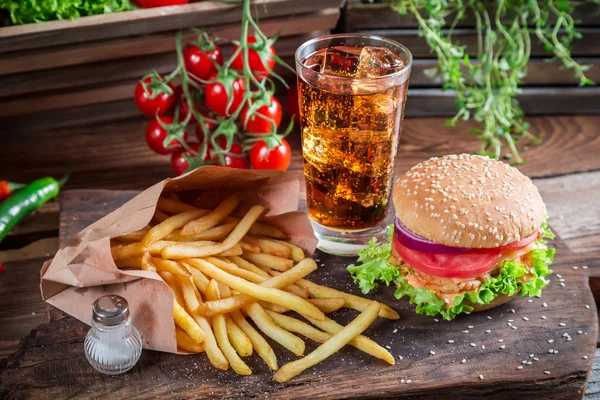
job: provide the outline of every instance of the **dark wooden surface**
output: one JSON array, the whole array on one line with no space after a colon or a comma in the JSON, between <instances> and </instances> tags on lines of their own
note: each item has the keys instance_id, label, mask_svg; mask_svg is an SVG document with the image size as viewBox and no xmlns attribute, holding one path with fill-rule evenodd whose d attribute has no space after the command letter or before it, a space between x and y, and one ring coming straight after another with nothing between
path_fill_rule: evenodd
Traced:
<instances>
[{"instance_id":1,"label":"dark wooden surface","mask_svg":"<svg viewBox=\"0 0 600 400\"><path fill-rule=\"evenodd\" d=\"M41 326L27 337L28 331L46 320L44 303L40 300L37 285L41 262L57 250L58 204L50 203L36 216L27 219L0 247L0 259L8 271L0 279L0 359L14 352L20 338L27 336L15 354L0 361L0 370L5 363L0 393L19 393L20 397L58 398L73 395L113 398L128 396L183 397L185 392L210 393L212 397L264 396L266 390L281 390L280 395L340 397L358 393L381 398L382 391L399 390L404 394L443 398L451 388L467 398L519 396L545 399L551 389L557 398L580 397L593 356L597 324L595 306L585 275L595 273L600 253L600 206L596 200L600 183L600 134L600 117L531 117L532 129L542 134L544 141L524 154L528 162L520 168L535 179L551 214L551 225L562 238L557 270L565 278L566 288L559 287L556 276L542 299L519 300L488 313L461 318L449 323L416 316L405 301L393 301L389 291L378 292L378 296L399 310L402 319L396 322L380 321L371 332L379 343L391 346L393 354L404 356L395 367L388 367L353 350L344 350L329 361L300 377L290 385L275 385L259 360L250 361L258 375L243 380L228 373L214 373L202 357L177 357L147 351L134 372L117 379L106 379L92 371L83 357L81 341L87 327L70 319ZM7 179L26 180L45 174L60 175L70 159L74 172L67 188L142 189L170 174L167 157L152 155L141 139L145 120L137 119L117 123L57 130L35 130L21 132L23 140L18 143L0 135L0 151ZM401 172L429 156L476 149L474 137L466 133L469 123L450 130L443 127L444 119L406 119L396 171ZM62 196L66 211L61 220L62 239L124 202L131 194L125 193L109 201L107 196L115 192L67 192ZM324 281L348 290L355 290L343 268L349 261L318 254ZM299 137L291 136L290 141L296 152L290 171L300 174ZM516 371L517 365L532 353L541 360ZM43 237L24 249L16 248L35 235ZM521 391L506 393L508 382L517 382ZM443 391L435 393L434 382L445 382ZM338 383L350 373L355 384ZM482 373L490 363L504 368ZM168 383L179 382L189 377L178 390ZM23 168L23 151L28 151L27 168ZM567 331L574 340L568 342L560 336ZM592 278L591 285L600 290L600 280ZM397 379L411 379L411 384L399 385ZM508 319L512 319L519 330L508 328ZM59 377L59 371L68 369L71 374ZM140 384L139 376L144 376L150 383ZM559 350L559 354L547 354L550 348ZM588 270L570 268L587 264ZM448 383L446 374L451 374L454 384ZM285 359L287 351L278 349ZM578 329L589 334L577 335Z\"/></svg>"},{"instance_id":2,"label":"dark wooden surface","mask_svg":"<svg viewBox=\"0 0 600 400\"><path fill-rule=\"evenodd\" d=\"M600 275L599 253L573 254L558 240L553 243L560 250L553 269L564 277L566 287L560 287L557 278L545 289L543 299L536 298L530 303L525 299L518 299L503 307L447 322L411 314L411 305L394 299L390 290L380 290L372 297L391 305L403 316L399 321L378 320L367 332L383 345L390 346L392 354L404 357L393 367L367 357L352 349L346 349L286 384L275 383L266 367L255 356L248 359L256 374L243 379L231 372L218 372L212 368L203 355L186 357L148 351L132 372L112 379L96 373L83 356L83 340L88 327L70 317L41 326L25 339L2 373L2 395L19 398L71 397L74 392L97 398L176 396L208 398L283 398L382 397L408 394L422 398L445 398L449 386L459 398L478 398L497 395L503 388L510 388L511 394L536 399L551 397L569 399L583 394L596 346L598 321L593 298L587 283L588 275ZM66 239L85 226L119 206L136 192L90 191L65 192L61 206L61 239ZM314 254L322 267L311 276L317 282L359 294L345 270L348 259L318 253ZM277 347L280 364L293 359L285 350ZM338 312L335 318L347 323L354 313ZM515 368L524 360L533 362L520 371ZM588 269L573 270L572 265L588 264ZM562 333L569 333L574 340L568 342ZM549 349L559 350L559 354L548 354ZM411 380L409 384L402 384L400 379ZM36 383L29 388L24 387L27 382ZM516 330L506 324L512 320Z\"/></svg>"},{"instance_id":3,"label":"dark wooden surface","mask_svg":"<svg viewBox=\"0 0 600 400\"><path fill-rule=\"evenodd\" d=\"M407 115L415 116L432 115L452 115L454 108L449 96L438 90L427 90L417 94L413 88L441 88L440 78L433 79L423 76L424 66L433 64L436 57L435 51L431 51L424 38L418 35L418 23L411 13L402 16L391 9L389 0L378 1L374 4L367 4L361 0L349 0L346 5L339 25L344 32L359 32L380 35L399 41L410 49L415 59L411 80L412 95L422 100L427 99L426 104L435 104L430 108L412 109L407 106ZM559 63L548 64L549 55L536 37L532 35L531 58L528 67L528 75L522 80L523 94L519 99L525 112L530 115L541 114L600 113L600 102L596 101L600 94L600 88L595 87L579 88L572 71L559 67ZM580 63L592 66L592 70L588 71L590 79L598 82L598 70L596 66L600 60L600 5L579 0L573 14L577 28L582 33L582 39L574 41L570 47L572 56ZM477 44L476 24L474 16L467 12L464 18L457 24L452 36L454 42L466 47L466 52L470 55L476 54ZM494 21L496 2L488 2L487 8ZM447 15L446 20L448 29L453 21L454 15ZM421 15L427 17L422 10Z\"/></svg>"}]
</instances>

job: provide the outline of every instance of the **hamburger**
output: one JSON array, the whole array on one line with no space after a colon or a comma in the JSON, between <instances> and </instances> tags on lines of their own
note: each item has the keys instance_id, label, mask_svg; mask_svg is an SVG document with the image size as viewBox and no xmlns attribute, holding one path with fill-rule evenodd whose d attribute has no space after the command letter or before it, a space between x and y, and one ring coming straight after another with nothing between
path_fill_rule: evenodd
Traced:
<instances>
[{"instance_id":1,"label":"hamburger","mask_svg":"<svg viewBox=\"0 0 600 400\"><path fill-rule=\"evenodd\" d=\"M547 225L545 205L537 189L530 179L508 164L482 156L462 154L430 159L415 166L398 179L394 187L392 198L396 214L394 225L390 227L388 243L378 245L374 239L369 242L369 246L359 252L358 263L347 268L365 294L381 283L396 285L395 298L407 297L417 313L431 316L440 315L449 321L459 314L485 310L506 303L516 296L537 296L548 282L545 278L553 272L549 269L555 250L547 248L546 239L555 238Z\"/></svg>"}]
</instances>

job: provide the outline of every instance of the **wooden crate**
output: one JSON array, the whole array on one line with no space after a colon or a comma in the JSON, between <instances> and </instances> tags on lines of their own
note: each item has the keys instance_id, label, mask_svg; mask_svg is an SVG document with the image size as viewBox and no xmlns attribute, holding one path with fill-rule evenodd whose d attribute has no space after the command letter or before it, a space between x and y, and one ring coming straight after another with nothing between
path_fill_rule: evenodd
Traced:
<instances>
[{"instance_id":1,"label":"wooden crate","mask_svg":"<svg viewBox=\"0 0 600 400\"><path fill-rule=\"evenodd\" d=\"M449 92L442 92L440 78L432 79L423 74L425 70L437 65L436 58L423 38L418 36L418 23L411 15L401 16L390 8L389 2L366 4L358 0L350 0L343 10L340 31L370 33L394 39L407 46L413 54L414 62L411 74L409 96L406 111L406 116L447 116L456 114L455 97ZM532 54L528 67L528 74L522 83L523 92L519 99L522 106L527 114L567 114L600 113L600 87L577 87L578 83L571 70L565 70L560 63L547 61L548 55L538 41L532 40ZM586 76L600 84L600 5L587 3L576 7L575 19L580 20L579 29L584 38L573 41L572 54L578 62L592 66ZM475 49L477 40L474 20L468 17L459 23L453 34L461 43L467 46L467 52L472 53L469 49Z\"/></svg>"},{"instance_id":2,"label":"wooden crate","mask_svg":"<svg viewBox=\"0 0 600 400\"><path fill-rule=\"evenodd\" d=\"M185 5L138 10L62 21L57 21L0 28L0 130L27 128L32 124L46 126L63 126L85 122L104 121L138 115L132 96L138 79L153 69L166 74L176 66L174 33L178 30L193 27L203 28L223 38L236 39L240 36L241 6L208 2L199 2ZM291 62L296 48L309 38L328 33L337 23L344 0L262 0L255 5L254 12L264 33L272 36L282 29L281 36L275 47L279 56ZM222 46L226 56L232 52L231 46ZM192 39L192 33L183 36ZM287 70L277 69L284 74Z\"/></svg>"}]
</instances>

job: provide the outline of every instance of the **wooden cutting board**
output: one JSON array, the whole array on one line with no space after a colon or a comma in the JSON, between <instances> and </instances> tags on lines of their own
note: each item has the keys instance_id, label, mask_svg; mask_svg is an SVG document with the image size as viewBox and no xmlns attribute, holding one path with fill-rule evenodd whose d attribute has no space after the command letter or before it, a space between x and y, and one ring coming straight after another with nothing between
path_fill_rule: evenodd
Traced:
<instances>
[{"instance_id":1,"label":"wooden cutting board","mask_svg":"<svg viewBox=\"0 0 600 400\"><path fill-rule=\"evenodd\" d=\"M52 322L40 326L21 342L19 349L9 360L1 375L0 398L62 398L71 396L97 398L280 398L306 399L407 397L432 399L452 397L470 399L490 398L569 399L582 397L593 362L598 332L597 310L588 282L589 277L600 277L599 252L572 254L558 238L552 244L557 250L551 281L542 298L519 298L499 308L468 316L460 316L451 322L416 315L406 300L394 300L392 289L383 288L369 296L391 306L401 314L399 321L378 319L365 334L387 347L396 358L396 365L390 366L353 348L347 348L285 384L278 384L260 358L253 354L247 361L254 375L244 377L214 369L203 354L195 356L181 356L145 350L138 364L127 374L110 378L94 371L86 360L83 351L83 339L89 328L83 323L55 312ZM62 243L83 228L129 200L136 192L92 190L76 190L63 193L61 203L60 236ZM360 295L345 268L353 259L330 256L318 252L313 256L321 268L310 276L316 282ZM297 357L271 341L281 365ZM352 311L342 311L333 317L345 324L357 314ZM317 346L307 339L307 354Z\"/></svg>"}]
</instances>

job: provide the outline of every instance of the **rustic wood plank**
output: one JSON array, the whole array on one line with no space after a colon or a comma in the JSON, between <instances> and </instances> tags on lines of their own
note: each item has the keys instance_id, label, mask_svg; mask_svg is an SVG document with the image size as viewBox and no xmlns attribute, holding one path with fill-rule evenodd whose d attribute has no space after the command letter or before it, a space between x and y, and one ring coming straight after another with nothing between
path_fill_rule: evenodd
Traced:
<instances>
[{"instance_id":1,"label":"rustic wood plank","mask_svg":"<svg viewBox=\"0 0 600 400\"><path fill-rule=\"evenodd\" d=\"M97 63L85 64L0 76L0 98L4 97L8 100L20 95L76 88L80 90L94 85L128 81L134 82L147 73L150 66L158 72L164 74L173 70L176 66L176 57L174 52L163 53ZM522 80L522 86L574 86L580 84L571 71L563 68L561 63L539 58L532 58L528 65L528 75ZM425 75L424 70L437 66L437 59L418 59L413 62L409 87L414 88L441 87L440 77L430 78ZM600 58L577 58L576 62L592 66L586 75L593 81L600 82ZM295 79L287 69L277 65L274 70L288 80ZM294 66L293 54L286 55L278 45L276 50L288 64Z\"/></svg>"},{"instance_id":2,"label":"rustic wood plank","mask_svg":"<svg viewBox=\"0 0 600 400\"><path fill-rule=\"evenodd\" d=\"M36 50L0 57L0 75L40 70L126 58L152 54L157 54L175 50L174 30L168 32L130 37L73 45L56 46L49 48L44 51ZM282 38L278 45L284 49L292 43L287 43L285 37L300 35L315 31L329 30L334 27L339 17L339 8L329 8L310 14L304 14L293 18L285 17L261 20L261 29L267 36L273 36L282 29ZM227 25L220 25L206 30L224 39L239 39L241 26L238 22ZM197 34L188 33L183 37L184 41L192 41ZM300 45L293 42L293 52Z\"/></svg>"},{"instance_id":3,"label":"rustic wood plank","mask_svg":"<svg viewBox=\"0 0 600 400\"><path fill-rule=\"evenodd\" d=\"M595 171L543 179L534 180L547 205L547 210L550 216L549 223L571 251L578 252L600 250L600 202L598 198L600 191L600 171Z\"/></svg>"},{"instance_id":4,"label":"rustic wood plank","mask_svg":"<svg viewBox=\"0 0 600 400\"><path fill-rule=\"evenodd\" d=\"M383 36L401 43L409 49L415 58L432 58L436 55L427 44L424 38L420 37L417 30L413 29L400 30L390 29L377 29L373 30L366 30L361 32ZM593 27L593 28L579 28L582 38L573 42L570 48L572 56L595 56L600 55L600 28ZM454 30L453 35L457 42L467 47L467 52L471 55L476 54L477 44L477 35L474 29L461 28ZM537 41L537 38L532 38L531 49L531 55L535 57L539 56L546 57L550 55L544 50L543 45Z\"/></svg>"},{"instance_id":5,"label":"rustic wood plank","mask_svg":"<svg viewBox=\"0 0 600 400\"><path fill-rule=\"evenodd\" d=\"M12 135L0 134L0 152L6 179L26 182L45 175L59 176L66 170L70 161L73 171L71 179L67 184L67 188L81 188L142 189L171 175L168 157L155 154L147 147L143 137L147 120L142 118L109 123L59 129L36 130L32 128L12 132ZM520 167L525 174L538 178L600 169L600 137L599 132L600 116L578 116L552 117L530 117L531 131L541 136L543 140L540 145L529 148L523 155L528 162ZM468 129L477 126L472 123L461 123L455 128L444 128L444 118L407 118L404 123L398 159L397 173L404 172L413 165L433 155L477 151L479 143L474 136L468 133ZM288 137L292 148L299 149L300 138L297 131ZM302 166L300 157L294 156L290 169L299 171ZM28 169L23 168L23 149L28 149ZM13 140L14 134L19 134L19 141Z\"/></svg>"},{"instance_id":6,"label":"rustic wood plank","mask_svg":"<svg viewBox=\"0 0 600 400\"><path fill-rule=\"evenodd\" d=\"M556 278L546 289L542 299L518 299L505 306L482 313L461 317L449 323L414 315L408 302L393 300L390 289L377 291L372 297L389 303L402 314L400 321L377 321L366 333L389 347L395 356L404 356L395 366L386 366L351 349L342 349L339 353L286 384L276 384L263 363L251 356L248 361L255 373L242 379L231 372L216 372L202 355L185 357L146 351L131 373L110 378L94 372L83 356L82 342L88 328L80 322L67 318L41 326L24 340L15 355L10 357L1 373L2 379L0 394L5 397L30 397L49 395L56 398L78 393L97 398L128 397L144 398L176 395L206 398L273 397L307 399L356 397L379 398L386 396L406 396L431 399L446 398L448 385L452 385L454 396L467 399L493 398L569 399L583 394L596 347L597 317L594 307L586 310L585 305L594 303L587 285L587 274L597 275L600 271L599 252L587 253L582 258L570 252L560 241L554 242L560 249L553 269L565 279L566 287L560 287ZM71 232L95 218L85 210L93 210L93 214L108 212L124 200L122 193L115 193L114 201L104 192L85 191L79 199L74 195L69 203L77 206L76 220ZM344 269L348 259L316 253L319 263L326 265L314 274L315 281L356 293L357 289ZM273 344L282 364L290 359L290 354ZM589 269L572 270L571 265L589 259ZM346 323L355 313L336 313L335 318ZM64 222L70 225L69 206L63 201ZM521 371L515 370L524 358L533 361ZM505 322L510 319L519 330L512 330ZM567 331L573 339L570 343L561 336ZM548 354L548 348L559 350L559 354ZM411 384L401 384L400 379L411 379ZM308 352L316 346L307 342ZM499 337L503 340L504 349L500 349ZM99 198L105 199L104 208L99 203ZM540 361L528 357L533 352ZM493 336L484 332L493 329Z\"/></svg>"},{"instance_id":7,"label":"rustic wood plank","mask_svg":"<svg viewBox=\"0 0 600 400\"><path fill-rule=\"evenodd\" d=\"M71 92L46 96L32 96L29 103L25 98L4 103L4 111L0 110L0 114L14 113L18 115L6 115L0 119L0 123L6 131L13 130L66 127L82 123L95 123L139 116L139 112L134 103L131 95L134 82L122 86L118 85L115 91L105 88L92 89L80 92ZM597 100L600 95L600 87L588 87L544 88L530 87L524 89L518 98L522 107L527 115L547 115L600 114L600 104ZM411 88L408 93L408 99L405 113L406 117L434 117L441 116L450 117L456 115L456 101L453 92L434 89ZM38 113L28 113L37 108ZM93 103L91 104L76 106L81 103Z\"/></svg>"},{"instance_id":8,"label":"rustic wood plank","mask_svg":"<svg viewBox=\"0 0 600 400\"><path fill-rule=\"evenodd\" d=\"M549 114L554 115L577 114L600 114L600 102L596 101L600 95L600 87L528 87L522 89L522 93L517 98L526 115L542 115ZM453 91L443 91L439 89L432 89L411 88L408 92L408 98L405 112L407 116L415 117L434 116L454 116L456 112L456 99Z\"/></svg>"},{"instance_id":9,"label":"rustic wood plank","mask_svg":"<svg viewBox=\"0 0 600 400\"><path fill-rule=\"evenodd\" d=\"M22 248L9 250L0 251L0 263L6 263L23 261L32 259L47 258L45 259L51 258L58 249L58 239L56 236L49 238L43 239L33 242Z\"/></svg>"},{"instance_id":10,"label":"rustic wood plank","mask_svg":"<svg viewBox=\"0 0 600 400\"><path fill-rule=\"evenodd\" d=\"M389 1L379 2L372 4L366 4L360 1L356 0L354 1L349 1L347 5L348 25L349 31L353 31L369 29L400 28L417 28L418 24L415 18L410 15L401 15L391 10ZM593 26L597 24L598 6L591 3L579 2L573 15L580 26ZM460 21L457 25L459 27L475 27L475 18L471 15L467 15L464 20ZM451 16L446 19L451 23ZM487 7L492 11L493 6Z\"/></svg>"},{"instance_id":11,"label":"rustic wood plank","mask_svg":"<svg viewBox=\"0 0 600 400\"><path fill-rule=\"evenodd\" d=\"M113 38L168 31L196 26L201 27L218 27L226 24L237 23L241 20L241 11L239 5L226 4L215 2L196 2L185 5L131 11L80 18L73 20L57 21L8 27L0 29L0 53L19 52L28 49L66 45L90 41L102 41ZM264 0L257 3L253 10L253 15L261 20L268 18L303 14L326 8L340 8L344 0L304 0L300 2L285 0Z\"/></svg>"},{"instance_id":12,"label":"rustic wood plank","mask_svg":"<svg viewBox=\"0 0 600 400\"><path fill-rule=\"evenodd\" d=\"M589 381L584 398L584 400L596 400L600 399L600 349L596 349L595 360L590 376Z\"/></svg>"},{"instance_id":13,"label":"rustic wood plank","mask_svg":"<svg viewBox=\"0 0 600 400\"><path fill-rule=\"evenodd\" d=\"M6 272L0 275L0 332L0 361L15 351L20 340L28 334L33 329L40 324L48 321L46 313L47 306L39 294L39 273L42 263L50 257L44 255L40 258L29 259L18 261L11 261L4 263Z\"/></svg>"}]
</instances>

